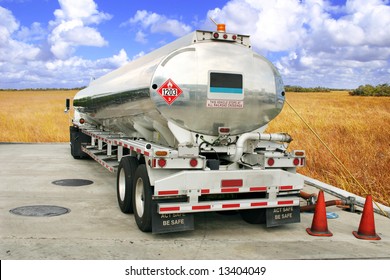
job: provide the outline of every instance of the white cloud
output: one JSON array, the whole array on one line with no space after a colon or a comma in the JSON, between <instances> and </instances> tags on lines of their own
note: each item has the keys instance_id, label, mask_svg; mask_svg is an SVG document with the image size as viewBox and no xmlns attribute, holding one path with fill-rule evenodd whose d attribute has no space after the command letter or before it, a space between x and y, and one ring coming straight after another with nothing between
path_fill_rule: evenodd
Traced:
<instances>
[{"instance_id":1,"label":"white cloud","mask_svg":"<svg viewBox=\"0 0 390 280\"><path fill-rule=\"evenodd\" d=\"M224 7L215 9L208 12L208 16L214 18L217 22L226 23L228 32L234 32L250 34L252 44L257 51L279 57L274 62L280 70L287 84L300 84L305 86L356 87L360 84L369 83L381 83L390 82L388 71L390 64L390 7L382 0L347 0L345 6L334 6L327 0L278 0L274 1L260 0L231 0ZM205 25L211 27L210 22Z\"/></svg>"},{"instance_id":2,"label":"white cloud","mask_svg":"<svg viewBox=\"0 0 390 280\"><path fill-rule=\"evenodd\" d=\"M15 38L17 39L25 42L38 41L42 40L46 38L47 34L46 30L43 28L39 22L33 22L30 27L21 26L19 30L17 32Z\"/></svg>"},{"instance_id":3,"label":"white cloud","mask_svg":"<svg viewBox=\"0 0 390 280\"><path fill-rule=\"evenodd\" d=\"M94 5L85 5L87 11L80 12L74 7L67 8L68 1L61 1L63 10L57 10L56 14L60 16L48 24L51 29L50 33L42 27L41 23L34 23L29 27L21 26L10 10L0 7L0 67L1 71L0 88L23 88L46 87L77 87L87 85L91 77L99 77L121 66L129 61L126 51L122 49L116 54L110 57L94 60L85 59L77 56L72 56L73 52L77 46L85 45L90 46L101 46L106 43L98 31L87 24L97 23L108 18L106 14L99 13ZM91 1L79 1L78 3L90 4ZM56 56L47 54L52 51Z\"/></svg>"},{"instance_id":4,"label":"white cloud","mask_svg":"<svg viewBox=\"0 0 390 280\"><path fill-rule=\"evenodd\" d=\"M13 39L14 33L19 29L20 25L13 15L10 11L0 6L0 62L5 63L24 63L25 61L34 60L38 56L40 52L39 48L35 47L34 45L28 44L24 42Z\"/></svg>"},{"instance_id":5,"label":"white cloud","mask_svg":"<svg viewBox=\"0 0 390 280\"><path fill-rule=\"evenodd\" d=\"M177 37L179 37L191 32L192 28L188 25L182 22L175 19L170 19L164 15L162 15L144 10L138 10L134 16L127 21L121 24L121 26L125 26L129 25L134 26L138 26L140 29L137 34L136 40L145 39L145 35L144 31L148 30L152 33L169 33ZM139 35L142 34L142 37Z\"/></svg>"},{"instance_id":6,"label":"white cloud","mask_svg":"<svg viewBox=\"0 0 390 280\"><path fill-rule=\"evenodd\" d=\"M87 85L91 78L99 77L123 65L129 61L126 51L122 49L116 54L111 57L94 60L84 59L80 57L74 56L67 59L55 59L47 61L31 60L21 64L4 64L2 76L2 80L0 83L0 88L32 88L37 87L41 88L50 87L79 87Z\"/></svg>"},{"instance_id":7,"label":"white cloud","mask_svg":"<svg viewBox=\"0 0 390 280\"><path fill-rule=\"evenodd\" d=\"M93 0L76 0L78 1L70 0L59 0L59 2L61 9L57 9L54 13L57 19L66 21L70 21L76 19L81 20L85 25L94 24L98 24L103 21L108 20L112 18L112 16L106 13L100 12L96 9L98 8L96 4Z\"/></svg>"},{"instance_id":8,"label":"white cloud","mask_svg":"<svg viewBox=\"0 0 390 280\"><path fill-rule=\"evenodd\" d=\"M59 0L61 9L55 10L54 15L57 18L49 23L52 29L51 33L48 38L48 41L51 47L51 50L55 57L63 59L69 58L74 52L77 46L92 46L101 47L107 45L108 43L96 28L88 26L94 24L98 24L105 20L109 20L112 16L97 10L97 6L93 0L80 0L76 1L68 0Z\"/></svg>"},{"instance_id":9,"label":"white cloud","mask_svg":"<svg viewBox=\"0 0 390 280\"><path fill-rule=\"evenodd\" d=\"M147 35L145 33L140 30L136 33L135 41L143 44L147 43L147 37L146 39Z\"/></svg>"},{"instance_id":10,"label":"white cloud","mask_svg":"<svg viewBox=\"0 0 390 280\"><path fill-rule=\"evenodd\" d=\"M8 10L0 6L0 27L1 35L4 36L9 36L19 28L19 24L14 17L11 11Z\"/></svg>"},{"instance_id":11,"label":"white cloud","mask_svg":"<svg viewBox=\"0 0 390 280\"><path fill-rule=\"evenodd\" d=\"M106 65L110 64L110 67L108 68L114 69L119 67L122 66L128 62L129 62L129 59L125 50L123 49L121 49L118 54L106 59L104 59L102 60L107 62Z\"/></svg>"},{"instance_id":12,"label":"white cloud","mask_svg":"<svg viewBox=\"0 0 390 280\"><path fill-rule=\"evenodd\" d=\"M110 71L123 65L128 62L127 54L125 50L121 49L118 54L108 58L99 59L95 61L89 60L74 56L66 60L62 60L58 59L46 62L43 67L49 71L54 72L56 76L64 74L68 72L67 76L73 80L82 77L85 81L89 77L97 77L102 75ZM86 75L82 73L88 73Z\"/></svg>"},{"instance_id":13,"label":"white cloud","mask_svg":"<svg viewBox=\"0 0 390 280\"><path fill-rule=\"evenodd\" d=\"M365 43L380 46L390 46L390 34L389 30L390 26L390 6L384 5L382 1L376 0L369 0L365 1L359 0L353 1L347 1L346 5L347 11L351 14L348 18L356 25L362 27L365 33Z\"/></svg>"},{"instance_id":14,"label":"white cloud","mask_svg":"<svg viewBox=\"0 0 390 280\"><path fill-rule=\"evenodd\" d=\"M290 49L301 44L301 39L305 37L306 31L303 25L306 20L304 14L304 7L296 0L278 0L274 1L254 0L232 0L225 5L222 9L218 8L208 12L208 16L220 23L226 23L228 32L237 32L243 34L250 34L252 37L252 43L259 49L269 51L278 51Z\"/></svg>"},{"instance_id":15,"label":"white cloud","mask_svg":"<svg viewBox=\"0 0 390 280\"><path fill-rule=\"evenodd\" d=\"M145 55L145 53L146 52L142 51L137 54L133 56L132 60L138 59L139 58Z\"/></svg>"}]
</instances>

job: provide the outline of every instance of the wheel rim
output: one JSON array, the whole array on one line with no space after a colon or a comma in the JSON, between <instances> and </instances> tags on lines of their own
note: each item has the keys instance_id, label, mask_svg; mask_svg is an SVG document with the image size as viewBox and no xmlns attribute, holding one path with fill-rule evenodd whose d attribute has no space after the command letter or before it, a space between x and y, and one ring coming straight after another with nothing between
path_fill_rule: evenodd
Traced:
<instances>
[{"instance_id":1,"label":"wheel rim","mask_svg":"<svg viewBox=\"0 0 390 280\"><path fill-rule=\"evenodd\" d=\"M135 198L136 210L139 217L142 217L144 212L144 186L142 178L138 178L138 179L135 186Z\"/></svg>"},{"instance_id":2,"label":"wheel rim","mask_svg":"<svg viewBox=\"0 0 390 280\"><path fill-rule=\"evenodd\" d=\"M124 170L125 169L121 169L119 177L118 187L119 195L121 201L124 201L126 192L126 178Z\"/></svg>"}]
</instances>

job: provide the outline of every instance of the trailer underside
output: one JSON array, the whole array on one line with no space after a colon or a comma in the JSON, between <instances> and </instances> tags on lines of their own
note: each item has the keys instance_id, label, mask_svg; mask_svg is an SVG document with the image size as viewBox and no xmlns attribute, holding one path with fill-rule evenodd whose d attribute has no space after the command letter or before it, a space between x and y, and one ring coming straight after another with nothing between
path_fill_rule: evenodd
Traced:
<instances>
[{"instance_id":1,"label":"trailer underside","mask_svg":"<svg viewBox=\"0 0 390 280\"><path fill-rule=\"evenodd\" d=\"M278 150L272 151L268 148L266 152L257 154L253 153L243 154L242 158L254 158L269 162L269 158L263 155L272 154L273 165L277 162L276 167L270 167L266 168L260 164L249 165L242 162L230 162L219 159L216 165L214 155L195 151L191 146L184 157L182 151L169 147L158 145L142 139L129 139L122 135L101 130L91 126L73 127L71 129L71 139L72 155L76 158L90 157L99 163L109 171L117 174L117 192L118 202L122 212L127 213L134 213L138 226L142 231L160 233L193 229L193 214L201 212L222 211L239 211L244 220L250 223L265 223L269 226L276 226L300 221L299 204L299 193L304 184L303 179L295 174L296 159L300 165L304 165L304 157L285 154ZM286 165L285 169L279 166Z\"/></svg>"}]
</instances>

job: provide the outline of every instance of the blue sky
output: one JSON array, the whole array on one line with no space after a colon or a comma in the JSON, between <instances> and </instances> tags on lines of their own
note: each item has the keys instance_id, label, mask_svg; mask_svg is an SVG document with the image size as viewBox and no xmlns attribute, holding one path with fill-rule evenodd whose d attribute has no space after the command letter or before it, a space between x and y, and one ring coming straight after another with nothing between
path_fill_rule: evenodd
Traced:
<instances>
[{"instance_id":1,"label":"blue sky","mask_svg":"<svg viewBox=\"0 0 390 280\"><path fill-rule=\"evenodd\" d=\"M249 34L255 51L269 58L281 72L285 85L322 86L334 88L355 88L362 84L390 83L390 0L212 0L208 1L158 0L118 0L114 1L90 0L0 0L0 88L78 87L87 85L92 77L96 78L185 34L198 29L215 29L208 17L213 17L217 22L226 23L228 32Z\"/></svg>"}]
</instances>

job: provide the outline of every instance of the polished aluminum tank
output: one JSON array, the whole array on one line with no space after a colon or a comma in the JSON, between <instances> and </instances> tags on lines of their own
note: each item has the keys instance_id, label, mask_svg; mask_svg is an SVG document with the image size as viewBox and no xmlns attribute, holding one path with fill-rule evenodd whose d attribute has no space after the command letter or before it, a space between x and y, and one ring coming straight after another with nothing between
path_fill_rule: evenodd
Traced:
<instances>
[{"instance_id":1,"label":"polished aluminum tank","mask_svg":"<svg viewBox=\"0 0 390 280\"><path fill-rule=\"evenodd\" d=\"M74 99L75 115L85 118L87 122L92 122L114 131L121 132L130 137L135 136L142 137L152 141L161 138L161 143L172 143L168 122L187 131L209 136L218 135L220 128L225 128L232 136L256 130L274 119L282 109L284 101L284 90L282 80L276 68L264 57L252 51L249 36L221 32L195 31L114 71L91 82L89 86L77 93Z\"/></svg>"}]
</instances>

